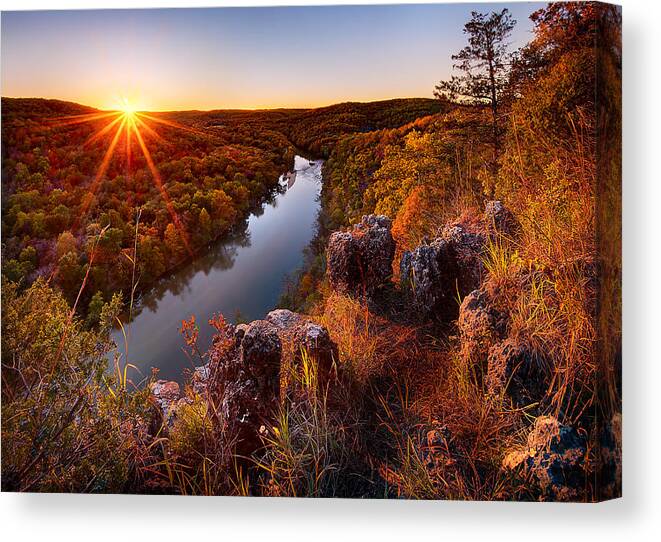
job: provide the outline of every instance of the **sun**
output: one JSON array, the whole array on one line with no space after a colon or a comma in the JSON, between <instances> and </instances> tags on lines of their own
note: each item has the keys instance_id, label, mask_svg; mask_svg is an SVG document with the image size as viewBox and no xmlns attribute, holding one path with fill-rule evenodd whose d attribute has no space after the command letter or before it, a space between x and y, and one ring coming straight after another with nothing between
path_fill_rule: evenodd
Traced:
<instances>
[{"instance_id":1,"label":"sun","mask_svg":"<svg viewBox=\"0 0 661 542\"><path fill-rule=\"evenodd\" d=\"M137 110L134 104L133 104L126 98L124 98L118 107L118 110L122 112L125 116L130 118L135 116Z\"/></svg>"},{"instance_id":2,"label":"sun","mask_svg":"<svg viewBox=\"0 0 661 542\"><path fill-rule=\"evenodd\" d=\"M138 107L127 98L123 97L115 102L110 110L53 119L53 125L62 126L97 121L105 118L109 121L101 128L94 131L83 145L88 145L112 133L110 141L83 201L78 220L87 213L94 200L95 195L102 182L117 148L125 147L127 170L127 176L131 176L131 158L133 141L137 144L146 165L159 192L173 223L190 255L194 254L189 244L188 235L183 222L175 210L148 146L150 141L168 145L168 142L149 124L157 124L185 131L197 133L201 132L173 121L146 113L142 107Z\"/></svg>"}]
</instances>

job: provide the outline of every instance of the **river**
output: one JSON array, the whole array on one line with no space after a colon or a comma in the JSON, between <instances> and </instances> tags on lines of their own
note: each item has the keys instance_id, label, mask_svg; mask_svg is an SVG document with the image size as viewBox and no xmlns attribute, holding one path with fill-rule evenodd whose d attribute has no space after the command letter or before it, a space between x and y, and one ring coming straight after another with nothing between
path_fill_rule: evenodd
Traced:
<instances>
[{"instance_id":1,"label":"river","mask_svg":"<svg viewBox=\"0 0 661 542\"><path fill-rule=\"evenodd\" d=\"M303 251L314 236L319 206L322 161L313 161L296 156L294 170L280 177L281 190L257 212L249 217L244 231L214 244L208 252L161 281L155 288L142 296L131 322L123 326L129 338L126 342L120 329L115 330L112 336L121 355L120 364L124 364L127 360L138 368L139 374L133 370L132 380L136 382L150 375L152 366L159 369L159 378L183 382L183 369L192 367L192 362L184 352L184 341L179 331L182 321L194 314L200 329L198 345L203 352L210 345L213 329L206 322L216 313L221 313L232 322L238 316L247 321L262 318L277 305L287 276L292 274L303 264Z\"/></svg>"}]
</instances>

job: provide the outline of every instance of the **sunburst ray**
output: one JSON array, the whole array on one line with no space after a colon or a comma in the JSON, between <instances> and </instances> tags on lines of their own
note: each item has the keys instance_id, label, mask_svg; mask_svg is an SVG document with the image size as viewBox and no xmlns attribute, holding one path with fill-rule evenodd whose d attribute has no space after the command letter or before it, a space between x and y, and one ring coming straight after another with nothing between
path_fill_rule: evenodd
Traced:
<instances>
[{"instance_id":1,"label":"sunburst ray","mask_svg":"<svg viewBox=\"0 0 661 542\"><path fill-rule=\"evenodd\" d=\"M181 223L180 219L171 201L157 169L154 163L150 152L146 145L134 119L129 119L132 125L132 129L146 162L148 167L165 203L174 225L178 231L189 255L193 255L186 231Z\"/></svg>"},{"instance_id":2,"label":"sunburst ray","mask_svg":"<svg viewBox=\"0 0 661 542\"><path fill-rule=\"evenodd\" d=\"M166 119L162 119L142 112L137 112L127 103L121 110L66 116L52 121L52 125L57 127L98 121L104 119L111 119L108 123L100 129L96 131L84 142L83 146L90 145L115 130L113 136L86 194L73 227L75 231L91 208L94 198L103 179L106 174L122 136L124 137L127 179L131 177L132 159L132 142L135 138L156 186L177 231L189 255L193 255L187 232L180 218L175 209L145 140L143 132L162 144L171 145L165 138L150 126L150 122L193 133L207 135L200 131Z\"/></svg>"},{"instance_id":3,"label":"sunburst ray","mask_svg":"<svg viewBox=\"0 0 661 542\"><path fill-rule=\"evenodd\" d=\"M123 119L123 116L119 115L118 114L117 118L112 121L99 131L92 134L83 144L83 146L86 146L101 138L110 131L111 131L114 126Z\"/></svg>"},{"instance_id":4,"label":"sunburst ray","mask_svg":"<svg viewBox=\"0 0 661 542\"><path fill-rule=\"evenodd\" d=\"M55 127L60 127L91 122L114 116L121 116L122 113L118 111L112 111L110 112L102 112L78 115L67 116L49 120L48 122Z\"/></svg>"},{"instance_id":5,"label":"sunburst ray","mask_svg":"<svg viewBox=\"0 0 661 542\"><path fill-rule=\"evenodd\" d=\"M143 112L138 112L135 116L141 117L166 126L185 131L199 135L209 135L204 132L169 120L153 116Z\"/></svg>"}]
</instances>

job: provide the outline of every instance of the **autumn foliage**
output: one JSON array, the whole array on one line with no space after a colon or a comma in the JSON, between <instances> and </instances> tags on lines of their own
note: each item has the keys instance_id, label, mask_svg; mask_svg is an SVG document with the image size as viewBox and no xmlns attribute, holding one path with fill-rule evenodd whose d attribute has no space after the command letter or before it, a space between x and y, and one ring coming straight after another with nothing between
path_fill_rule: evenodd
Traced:
<instances>
[{"instance_id":1,"label":"autumn foliage","mask_svg":"<svg viewBox=\"0 0 661 542\"><path fill-rule=\"evenodd\" d=\"M589 3L553 3L533 13L533 40L511 55L500 47L490 99L469 101L444 91L442 100L410 99L361 104L349 103L313 110L161 112L153 133L144 132L170 201L169 206L135 140L123 140L94 192L90 190L112 133L91 140L105 122L72 123L62 119L97 113L88 107L50 100L3 99L2 484L8 490L51 491L530 500L558 497L541 489L530 476L505 467L511 450L529 451L527 437L538 420L556 420L585 440L574 499L590 501L619 494L618 479L606 481L603 427L621 423L621 191L620 180L621 58L618 9ZM301 367L280 395L275 422L263 428L258 453L239 455L227 431L220 396L198 386L195 373L188 376L175 420L158 410L147 386L157 375L133 383L124 364L108 372L108 360L120 357L108 333L137 290L152 285L164 274L204 251L213 241L244 227L248 214L277 190L278 179L299 149L326 160L317 235L305 252L305 265L285 288L281 303L326 327L337 349L333 386L321 387L308 352L300 352ZM400 255L441 236L447 223L477 231L485 243L479 258L480 291L451 296L453 318L417 314L398 279ZM376 300L334 292L325 278L327 237L372 213L389 215L397 247L392 274ZM535 400L521 403L507 392L509 382L494 390L493 358L506 351L524 352L540 390ZM236 329L220 314L208 322L217 335L209 352L198 350L198 324L194 316L180 325L188 353L197 365L234 353ZM472 295L488 301L499 328L469 346L456 318L460 304ZM513 229L504 232L484 222L485 203L497 199L512 213ZM500 21L504 38L514 23L502 12L500 18L472 15L477 22ZM466 69L461 87L481 90ZM622 460L614 453L615 472Z\"/></svg>"}]
</instances>

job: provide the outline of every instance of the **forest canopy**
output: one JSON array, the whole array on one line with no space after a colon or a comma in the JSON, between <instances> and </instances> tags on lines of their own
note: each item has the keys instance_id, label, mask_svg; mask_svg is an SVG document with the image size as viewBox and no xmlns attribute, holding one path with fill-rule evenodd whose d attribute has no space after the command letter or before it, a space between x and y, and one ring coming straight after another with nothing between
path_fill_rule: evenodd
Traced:
<instances>
[{"instance_id":1,"label":"forest canopy","mask_svg":"<svg viewBox=\"0 0 661 542\"><path fill-rule=\"evenodd\" d=\"M157 183L135 137L122 134L107 167L99 179L99 168L113 139L114 129L106 129L112 119L92 108L55 100L2 98L3 274L10 280L27 286L40 276L54 279L70 303L75 299L84 276L89 275L78 309L84 315L93 300L109 300L114 292L132 288L134 253L141 288L147 288L165 273L203 250L210 242L244 226L250 210L260 206L277 188L279 175L291 168L296 151L314 156L327 156L341 136L401 125L418 117L439 111L441 103L428 99L408 99L369 103L346 103L315 110L228 111L155 113L144 117L143 136L160 178ZM94 249L94 266L89 266Z\"/></svg>"}]
</instances>

